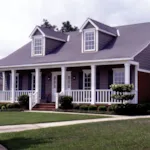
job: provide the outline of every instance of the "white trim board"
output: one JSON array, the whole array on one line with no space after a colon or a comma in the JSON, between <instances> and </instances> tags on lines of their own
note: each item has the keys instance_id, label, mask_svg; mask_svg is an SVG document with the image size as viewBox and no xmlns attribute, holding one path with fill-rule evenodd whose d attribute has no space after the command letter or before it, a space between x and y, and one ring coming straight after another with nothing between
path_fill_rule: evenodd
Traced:
<instances>
[{"instance_id":1,"label":"white trim board","mask_svg":"<svg viewBox=\"0 0 150 150\"><path fill-rule=\"evenodd\" d=\"M96 29L97 30L102 32L116 37L118 35L116 35L112 33L99 28L90 18L88 18L81 27L79 31L80 32L82 32L83 31L85 26L86 26L88 22L92 24Z\"/></svg>"},{"instance_id":2,"label":"white trim board","mask_svg":"<svg viewBox=\"0 0 150 150\"><path fill-rule=\"evenodd\" d=\"M138 69L139 72L150 73L150 70L140 69Z\"/></svg>"},{"instance_id":3,"label":"white trim board","mask_svg":"<svg viewBox=\"0 0 150 150\"><path fill-rule=\"evenodd\" d=\"M19 65L5 66L0 66L0 70L2 70L2 71L13 69L11 68L16 68L20 70L22 70L26 68L29 69L34 69L34 67L45 68L46 66L46 69L48 65L50 69L51 68L56 68L54 67L58 68L62 65L69 67L74 66L74 67L78 66L82 66L86 65L88 66L92 64L99 65L104 65L123 64L128 61L132 61L132 58L117 58L115 59L105 59L95 60L79 61L72 61L62 62L48 63L32 64ZM10 69L8 69L9 67Z\"/></svg>"}]
</instances>

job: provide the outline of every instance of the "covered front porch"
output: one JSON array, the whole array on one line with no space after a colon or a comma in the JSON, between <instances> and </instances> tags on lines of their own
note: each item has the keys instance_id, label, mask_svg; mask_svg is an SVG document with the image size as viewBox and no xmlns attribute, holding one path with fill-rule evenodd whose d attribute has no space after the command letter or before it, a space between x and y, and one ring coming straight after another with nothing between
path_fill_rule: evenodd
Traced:
<instances>
[{"instance_id":1,"label":"covered front porch","mask_svg":"<svg viewBox=\"0 0 150 150\"><path fill-rule=\"evenodd\" d=\"M110 88L110 84L128 84L133 83L135 87L134 91L135 97L132 103L138 103L138 98L137 94L138 90L138 64L131 62L126 62L117 64L113 63L107 64L92 64L86 65L82 64L75 66L71 65L65 66L53 66L37 67L33 69L32 68L28 69L20 69L22 68L7 70L3 71L3 91L0 91L0 102L17 102L18 96L26 94L30 95L31 107L38 103L47 103L56 102L58 94L68 95L73 97L73 103L82 104L80 103L97 104L106 104L121 103L111 98L112 92Z\"/></svg>"}]
</instances>

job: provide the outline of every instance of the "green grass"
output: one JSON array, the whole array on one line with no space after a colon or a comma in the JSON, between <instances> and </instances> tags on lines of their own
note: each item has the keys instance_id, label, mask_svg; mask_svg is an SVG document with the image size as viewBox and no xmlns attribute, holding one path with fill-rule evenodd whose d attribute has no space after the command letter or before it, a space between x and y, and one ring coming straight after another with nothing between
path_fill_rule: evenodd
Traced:
<instances>
[{"instance_id":1,"label":"green grass","mask_svg":"<svg viewBox=\"0 0 150 150\"><path fill-rule=\"evenodd\" d=\"M95 123L78 125L59 127L50 128L27 131L15 133L0 134L0 143L6 146L10 150L150 150L150 119L138 119L136 120L121 121L107 122Z\"/></svg>"},{"instance_id":2,"label":"green grass","mask_svg":"<svg viewBox=\"0 0 150 150\"><path fill-rule=\"evenodd\" d=\"M91 119L100 118L104 118L104 116L100 116L86 115L67 114L45 113L41 113L25 112L0 112L0 126L4 125L8 125L25 124L41 123L50 122L65 121L74 120L78 120Z\"/></svg>"}]
</instances>

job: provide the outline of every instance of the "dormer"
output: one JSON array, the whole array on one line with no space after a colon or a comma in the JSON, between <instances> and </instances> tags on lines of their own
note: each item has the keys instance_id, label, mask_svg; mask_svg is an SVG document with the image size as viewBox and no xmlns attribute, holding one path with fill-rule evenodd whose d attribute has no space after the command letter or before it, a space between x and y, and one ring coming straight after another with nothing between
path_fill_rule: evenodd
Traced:
<instances>
[{"instance_id":1,"label":"dormer","mask_svg":"<svg viewBox=\"0 0 150 150\"><path fill-rule=\"evenodd\" d=\"M31 40L32 38L31 45L31 55L32 57L37 56L44 56L48 54L53 51L66 42L67 42L67 39L68 35L60 32L57 32L49 28L42 27L38 26L36 26L32 32L30 36Z\"/></svg>"},{"instance_id":2,"label":"dormer","mask_svg":"<svg viewBox=\"0 0 150 150\"><path fill-rule=\"evenodd\" d=\"M115 28L111 27L96 21L92 19L88 18L84 23L80 29L80 31L82 35L82 53L91 52L96 52L104 48L108 43L114 39L119 36L119 31Z\"/></svg>"}]
</instances>

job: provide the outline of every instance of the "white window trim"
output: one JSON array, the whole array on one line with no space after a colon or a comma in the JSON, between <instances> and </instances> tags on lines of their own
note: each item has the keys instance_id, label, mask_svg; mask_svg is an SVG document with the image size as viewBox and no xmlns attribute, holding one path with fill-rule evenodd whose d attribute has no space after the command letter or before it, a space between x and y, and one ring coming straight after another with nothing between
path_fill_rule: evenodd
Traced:
<instances>
[{"instance_id":1,"label":"white window trim","mask_svg":"<svg viewBox=\"0 0 150 150\"><path fill-rule=\"evenodd\" d=\"M114 76L115 71L123 71L124 73L124 78L125 76L125 69L123 68L113 68L113 84L115 84L115 74ZM124 81L125 83L125 78Z\"/></svg>"},{"instance_id":2,"label":"white window trim","mask_svg":"<svg viewBox=\"0 0 150 150\"><path fill-rule=\"evenodd\" d=\"M85 52L89 52L93 51L91 52L96 51L96 33L95 29L85 29L83 32L83 37L84 35L83 40L83 49L84 47L83 51ZM94 49L88 49L84 48L86 47L86 40L85 39L86 33L88 33L89 32L93 32L94 34Z\"/></svg>"},{"instance_id":3,"label":"white window trim","mask_svg":"<svg viewBox=\"0 0 150 150\"><path fill-rule=\"evenodd\" d=\"M85 90L85 74L91 74L91 70L83 70L83 90ZM90 86L90 88L91 88L91 87ZM89 90L90 90L90 89L89 88Z\"/></svg>"},{"instance_id":4,"label":"white window trim","mask_svg":"<svg viewBox=\"0 0 150 150\"><path fill-rule=\"evenodd\" d=\"M37 36L33 36L32 39L31 51L31 55L32 57L35 56L44 56L45 54L46 49L45 51L46 48L46 42L45 37L44 37L41 35L35 35ZM34 45L34 40L36 39L41 39L42 41L42 49L41 54L35 54Z\"/></svg>"}]
</instances>

